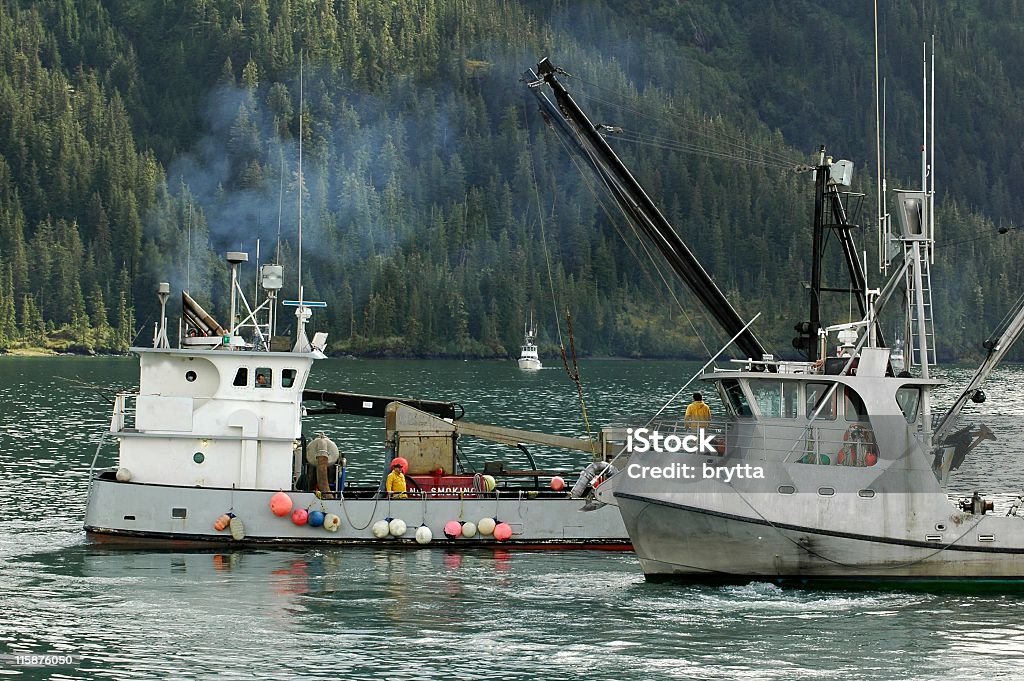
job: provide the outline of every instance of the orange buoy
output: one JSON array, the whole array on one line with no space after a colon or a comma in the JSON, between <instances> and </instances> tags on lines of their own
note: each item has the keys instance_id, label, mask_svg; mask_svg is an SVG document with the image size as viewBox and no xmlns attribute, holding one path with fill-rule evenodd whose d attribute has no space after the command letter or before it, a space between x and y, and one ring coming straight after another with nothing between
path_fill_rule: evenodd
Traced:
<instances>
[{"instance_id":1,"label":"orange buoy","mask_svg":"<svg viewBox=\"0 0 1024 681\"><path fill-rule=\"evenodd\" d=\"M450 539L454 539L462 535L462 525L456 520L450 520L444 525L443 531L446 537Z\"/></svg>"},{"instance_id":2,"label":"orange buoy","mask_svg":"<svg viewBox=\"0 0 1024 681\"><path fill-rule=\"evenodd\" d=\"M218 531L222 531L226 529L229 525L231 518L229 514L225 513L216 520L213 525L214 529Z\"/></svg>"},{"instance_id":3,"label":"orange buoy","mask_svg":"<svg viewBox=\"0 0 1024 681\"><path fill-rule=\"evenodd\" d=\"M270 500L270 509L275 516L282 517L286 516L292 511L293 505L292 498L282 491L279 491L272 496Z\"/></svg>"},{"instance_id":4,"label":"orange buoy","mask_svg":"<svg viewBox=\"0 0 1024 681\"><path fill-rule=\"evenodd\" d=\"M563 478L559 476L554 476L550 482L550 488L555 491L562 491L565 487L565 483Z\"/></svg>"}]
</instances>

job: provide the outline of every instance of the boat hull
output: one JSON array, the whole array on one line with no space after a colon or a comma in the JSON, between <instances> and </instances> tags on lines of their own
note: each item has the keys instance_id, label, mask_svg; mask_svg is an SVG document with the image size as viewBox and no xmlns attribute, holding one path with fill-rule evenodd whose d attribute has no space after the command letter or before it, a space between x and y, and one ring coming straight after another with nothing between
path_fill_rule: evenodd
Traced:
<instances>
[{"instance_id":1,"label":"boat hull","mask_svg":"<svg viewBox=\"0 0 1024 681\"><path fill-rule=\"evenodd\" d=\"M215 542L235 544L322 544L420 546L498 546L528 548L581 548L627 550L631 548L619 511L611 506L583 512L584 500L555 495L533 498L509 492L487 498L319 499L310 492L289 492L295 507L338 514L342 525L333 533L322 527L294 524L289 516L276 517L268 506L273 491L168 486L117 481L101 475L92 479L84 529L97 540L116 539L125 542L151 543L154 539L175 542ZM513 536L501 543L492 536L447 538L442 530L448 521L459 520L477 523L483 518L495 518L510 525ZM378 520L401 518L408 529L399 537L375 538L372 528ZM212 525L218 517L231 511L244 524L245 539L235 540L229 530L216 531ZM422 545L416 542L416 529L422 525L431 528L432 542Z\"/></svg>"},{"instance_id":2,"label":"boat hull","mask_svg":"<svg viewBox=\"0 0 1024 681\"><path fill-rule=\"evenodd\" d=\"M934 543L887 536L833 531L824 526L786 524L757 514L730 513L710 510L696 499L673 501L620 493L615 495L645 576L655 579L676 578L691 581L731 581L755 579L774 581L840 580L848 581L929 580L1024 580L1024 542L1020 542L1024 519L989 516L968 530L972 534L994 531L1005 541L988 546Z\"/></svg>"},{"instance_id":3,"label":"boat hull","mask_svg":"<svg viewBox=\"0 0 1024 681\"><path fill-rule=\"evenodd\" d=\"M536 358L518 358L518 368L526 370L537 370L542 369L542 364L540 360Z\"/></svg>"}]
</instances>

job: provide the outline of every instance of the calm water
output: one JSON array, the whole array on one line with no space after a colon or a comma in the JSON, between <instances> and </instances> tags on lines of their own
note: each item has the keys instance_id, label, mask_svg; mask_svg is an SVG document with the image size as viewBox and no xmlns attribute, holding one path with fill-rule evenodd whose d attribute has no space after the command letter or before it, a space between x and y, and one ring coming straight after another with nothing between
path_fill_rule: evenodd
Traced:
<instances>
[{"instance_id":1,"label":"calm water","mask_svg":"<svg viewBox=\"0 0 1024 681\"><path fill-rule=\"evenodd\" d=\"M1024 669L1023 596L783 589L762 582L732 587L645 584L633 556L583 552L547 553L490 551L459 554L437 549L413 551L368 549L208 552L106 551L90 545L81 529L89 465L109 418L108 393L136 385L133 359L0 357L0 520L0 653L73 653L83 658L76 667L25 669L0 661L0 675L127 678L499 678L714 679L983 678L1018 677ZM466 419L568 434L585 433L574 388L560 369L523 374L510 362L385 362L329 360L317 365L311 387L455 400L466 406ZM1024 455L1018 445L1024 411L1020 368L1007 368L988 385L989 402L971 409L1001 437L967 461L956 482L957 491L1019 492L1024 484ZM654 411L697 370L691 363L594 361L582 364L591 423L621 422ZM356 474L378 470L384 434L379 421L325 418L317 426L342 445ZM516 450L466 448L470 461L500 458L519 467ZM571 453L544 457L541 466L567 466L579 461ZM967 371L950 370L945 375L958 385L970 377Z\"/></svg>"}]
</instances>

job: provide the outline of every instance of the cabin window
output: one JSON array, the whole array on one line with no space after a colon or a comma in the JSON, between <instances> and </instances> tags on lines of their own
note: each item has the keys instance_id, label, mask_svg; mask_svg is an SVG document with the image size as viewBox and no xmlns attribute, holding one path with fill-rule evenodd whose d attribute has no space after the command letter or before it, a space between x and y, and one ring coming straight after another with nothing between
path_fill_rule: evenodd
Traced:
<instances>
[{"instance_id":1,"label":"cabin window","mask_svg":"<svg viewBox=\"0 0 1024 681\"><path fill-rule=\"evenodd\" d=\"M723 395L723 402L729 405L734 414L741 416L752 416L753 413L741 386L737 380L733 379L730 379L721 381L720 388Z\"/></svg>"},{"instance_id":2,"label":"cabin window","mask_svg":"<svg viewBox=\"0 0 1024 681\"><path fill-rule=\"evenodd\" d=\"M762 417L773 418L791 418L796 416L796 398L795 393L796 385L790 382L776 381L753 381L751 387L755 401Z\"/></svg>"},{"instance_id":3,"label":"cabin window","mask_svg":"<svg viewBox=\"0 0 1024 681\"><path fill-rule=\"evenodd\" d=\"M185 378L187 382L193 382L197 380L197 375L195 371L190 370L185 373Z\"/></svg>"},{"instance_id":4,"label":"cabin window","mask_svg":"<svg viewBox=\"0 0 1024 681\"><path fill-rule=\"evenodd\" d=\"M906 386L899 389L896 393L896 400L908 423L914 423L917 419L918 411L921 398L921 388L912 386Z\"/></svg>"},{"instance_id":5,"label":"cabin window","mask_svg":"<svg viewBox=\"0 0 1024 681\"><path fill-rule=\"evenodd\" d=\"M272 385L272 371L268 368L257 368L255 373L256 379L255 383L257 388L270 388Z\"/></svg>"},{"instance_id":6,"label":"cabin window","mask_svg":"<svg viewBox=\"0 0 1024 681\"><path fill-rule=\"evenodd\" d=\"M818 490L818 494L821 496L835 496L835 489L831 487L820 487Z\"/></svg>"},{"instance_id":7,"label":"cabin window","mask_svg":"<svg viewBox=\"0 0 1024 681\"><path fill-rule=\"evenodd\" d=\"M245 387L248 382L248 369L244 367L237 369L235 379L234 377L233 385L237 387Z\"/></svg>"},{"instance_id":8,"label":"cabin window","mask_svg":"<svg viewBox=\"0 0 1024 681\"><path fill-rule=\"evenodd\" d=\"M281 376L281 383L282 387L286 388L290 388L294 385L295 379L297 372L295 369L283 369Z\"/></svg>"},{"instance_id":9,"label":"cabin window","mask_svg":"<svg viewBox=\"0 0 1024 681\"><path fill-rule=\"evenodd\" d=\"M844 391L844 405L845 417L848 422L855 422L868 421L867 411L862 399L856 391L847 386Z\"/></svg>"},{"instance_id":10,"label":"cabin window","mask_svg":"<svg viewBox=\"0 0 1024 681\"><path fill-rule=\"evenodd\" d=\"M790 495L794 494L796 490L794 486L790 485L783 485L778 487L779 494L786 495Z\"/></svg>"},{"instance_id":11,"label":"cabin window","mask_svg":"<svg viewBox=\"0 0 1024 681\"><path fill-rule=\"evenodd\" d=\"M833 384L825 383L807 383L805 389L806 391L805 410L806 416L811 417L820 406L822 408L817 413L816 419L833 420L836 418L837 405L837 397L834 390L830 396L829 391ZM825 401L827 395L829 395L828 402L825 406L821 406Z\"/></svg>"}]
</instances>

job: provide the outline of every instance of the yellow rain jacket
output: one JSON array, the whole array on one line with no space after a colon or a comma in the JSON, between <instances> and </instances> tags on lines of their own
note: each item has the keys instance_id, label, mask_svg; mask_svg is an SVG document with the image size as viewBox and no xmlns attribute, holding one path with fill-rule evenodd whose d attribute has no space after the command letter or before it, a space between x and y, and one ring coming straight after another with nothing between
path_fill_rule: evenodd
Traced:
<instances>
[{"instance_id":1,"label":"yellow rain jacket","mask_svg":"<svg viewBox=\"0 0 1024 681\"><path fill-rule=\"evenodd\" d=\"M386 480L386 491L394 497L399 498L406 498L406 493L407 489L405 476L400 469L396 467L388 476Z\"/></svg>"},{"instance_id":2,"label":"yellow rain jacket","mask_svg":"<svg viewBox=\"0 0 1024 681\"><path fill-rule=\"evenodd\" d=\"M702 401L694 401L687 407L684 418L684 422L687 428L696 430L702 428L709 428L711 417L710 409L706 403Z\"/></svg>"}]
</instances>

